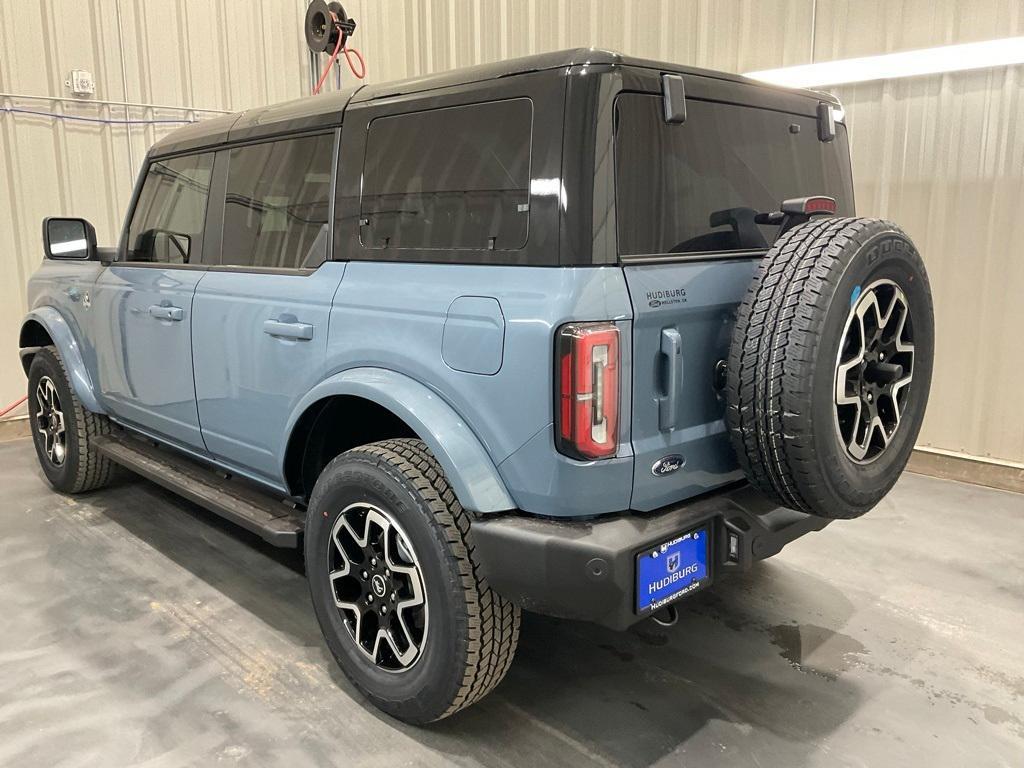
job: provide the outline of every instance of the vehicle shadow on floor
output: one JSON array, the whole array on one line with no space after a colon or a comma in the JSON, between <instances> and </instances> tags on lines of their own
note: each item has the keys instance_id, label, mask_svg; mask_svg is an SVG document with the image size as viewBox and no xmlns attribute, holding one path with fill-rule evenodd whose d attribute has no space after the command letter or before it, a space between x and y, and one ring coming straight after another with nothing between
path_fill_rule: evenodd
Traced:
<instances>
[{"instance_id":1,"label":"vehicle shadow on floor","mask_svg":"<svg viewBox=\"0 0 1024 768\"><path fill-rule=\"evenodd\" d=\"M750 572L724 580L684 603L676 626L665 628L648 621L622 634L591 625L525 614L517 657L505 682L485 701L438 724L419 730L394 721L373 709L342 675L325 649L309 603L300 552L277 549L207 511L142 480L126 479L103 491L82 497L101 513L302 647L315 649L339 690L334 712L357 706L423 745L460 762L481 762L489 765L558 764L647 766L673 753L684 754L691 740L699 740L704 752L710 739L740 749L753 731L775 737L788 758L817 751L821 740L845 722L858 707L863 693L843 674L844 656L858 653L856 642L836 630L795 623L792 614L819 616L822 624L841 629L854 610L843 594L826 582L776 561L759 564ZM841 653L822 653L822 649L836 647Z\"/></svg>"},{"instance_id":2,"label":"vehicle shadow on floor","mask_svg":"<svg viewBox=\"0 0 1024 768\"><path fill-rule=\"evenodd\" d=\"M594 763L624 766L648 766L676 752L681 760L691 739L697 738L696 753L707 755L714 743L731 752L725 759L738 759L749 736L751 744L777 740L788 759L817 751L821 740L844 723L861 703L861 691L821 649L843 635L822 628L805 634L799 624L772 624L746 610L744 602L770 590L783 601L828 600L833 612L844 603L842 596L816 580L799 579L783 565L764 563L751 574L718 584L681 606L678 624L664 629L648 621L622 634L595 626L526 615L517 658L504 684L491 699L435 727L433 737L450 737L453 742L437 746L456 748L468 738L487 740L496 721L515 719L557 732L567 748ZM798 660L824 658L823 669ZM807 638L807 642L789 642L787 635Z\"/></svg>"}]
</instances>

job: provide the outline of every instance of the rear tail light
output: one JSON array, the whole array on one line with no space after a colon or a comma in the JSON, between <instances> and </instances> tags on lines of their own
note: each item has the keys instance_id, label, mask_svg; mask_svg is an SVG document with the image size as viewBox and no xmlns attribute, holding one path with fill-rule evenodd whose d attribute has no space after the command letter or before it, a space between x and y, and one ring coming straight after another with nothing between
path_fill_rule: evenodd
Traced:
<instances>
[{"instance_id":1,"label":"rear tail light","mask_svg":"<svg viewBox=\"0 0 1024 768\"><path fill-rule=\"evenodd\" d=\"M579 459L600 459L614 456L618 446L618 419L620 382L618 329L613 323L573 323L560 328L556 340L556 445L561 453Z\"/></svg>"}]
</instances>

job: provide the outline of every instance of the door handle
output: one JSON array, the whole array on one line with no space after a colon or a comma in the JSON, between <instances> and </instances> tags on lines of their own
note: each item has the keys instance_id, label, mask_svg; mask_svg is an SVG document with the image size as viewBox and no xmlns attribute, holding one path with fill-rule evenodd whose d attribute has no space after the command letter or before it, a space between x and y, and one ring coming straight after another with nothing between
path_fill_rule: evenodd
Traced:
<instances>
[{"instance_id":1,"label":"door handle","mask_svg":"<svg viewBox=\"0 0 1024 768\"><path fill-rule=\"evenodd\" d=\"M683 376L683 361L681 336L676 328L666 328L661 331L660 348L660 354L664 367L664 380L665 384L664 395L657 397L659 412L659 430L664 431L670 431L676 428L678 417L678 399Z\"/></svg>"},{"instance_id":2,"label":"door handle","mask_svg":"<svg viewBox=\"0 0 1024 768\"><path fill-rule=\"evenodd\" d=\"M263 322L263 332L274 337L301 340L312 340L313 336L313 325L294 321L290 319L269 319Z\"/></svg>"},{"instance_id":3,"label":"door handle","mask_svg":"<svg viewBox=\"0 0 1024 768\"><path fill-rule=\"evenodd\" d=\"M182 321L184 314L183 309L178 307L167 305L153 305L149 307L148 312L152 317L163 320L176 321Z\"/></svg>"}]
</instances>

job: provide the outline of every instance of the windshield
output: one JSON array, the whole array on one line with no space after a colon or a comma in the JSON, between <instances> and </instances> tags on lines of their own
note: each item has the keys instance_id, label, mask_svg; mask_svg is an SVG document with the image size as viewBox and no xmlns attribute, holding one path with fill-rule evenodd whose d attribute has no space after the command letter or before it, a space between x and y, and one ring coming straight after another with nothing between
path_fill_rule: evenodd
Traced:
<instances>
[{"instance_id":1,"label":"windshield","mask_svg":"<svg viewBox=\"0 0 1024 768\"><path fill-rule=\"evenodd\" d=\"M661 96L626 92L616 99L615 167L618 252L622 255L714 252L768 249L778 233L778 226L755 224L755 213L776 211L784 199L824 194L837 199L838 215L854 215L853 192L845 125L837 124L837 136L832 142L820 142L815 118L765 109L691 99L687 100L687 120L681 124L668 124L663 120Z\"/></svg>"}]
</instances>

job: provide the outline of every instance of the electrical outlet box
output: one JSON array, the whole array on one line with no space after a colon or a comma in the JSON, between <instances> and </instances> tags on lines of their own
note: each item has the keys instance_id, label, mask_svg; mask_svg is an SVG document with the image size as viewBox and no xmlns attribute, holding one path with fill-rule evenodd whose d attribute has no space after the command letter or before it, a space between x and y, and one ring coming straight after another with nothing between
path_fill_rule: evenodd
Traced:
<instances>
[{"instance_id":1,"label":"electrical outlet box","mask_svg":"<svg viewBox=\"0 0 1024 768\"><path fill-rule=\"evenodd\" d=\"M92 73L88 71L75 69L71 71L69 78L65 83L70 89L73 94L78 96L93 95L95 92L95 85Z\"/></svg>"}]
</instances>

